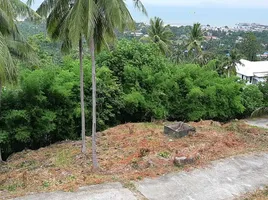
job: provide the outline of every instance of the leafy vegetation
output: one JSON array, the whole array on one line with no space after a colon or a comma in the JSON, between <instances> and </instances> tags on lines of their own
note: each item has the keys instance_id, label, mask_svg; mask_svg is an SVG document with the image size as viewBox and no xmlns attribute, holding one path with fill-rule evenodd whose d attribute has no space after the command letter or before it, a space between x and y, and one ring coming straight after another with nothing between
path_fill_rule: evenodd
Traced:
<instances>
[{"instance_id":1,"label":"leafy vegetation","mask_svg":"<svg viewBox=\"0 0 268 200\"><path fill-rule=\"evenodd\" d=\"M212 35L218 36L222 42L204 40L208 33L204 32L198 22L191 26L177 28L164 25L163 21L159 18L152 19L149 27L143 24L136 24L144 34L148 33L150 43L134 40L115 40L119 31L132 30L134 23L123 1L118 0L116 4L108 4L104 1L89 1L93 4L88 7L82 5L87 1L62 2L61 4L45 0L38 9L37 14L26 5L18 1L2 2L0 34L2 46L0 56L0 91L2 102L0 121L0 146L5 158L11 153L28 148L36 149L62 140L83 138L82 152L86 153L85 134L92 135L92 140L94 167L97 169L95 137L96 131L103 130L114 125L125 122L135 122L159 120L170 120L197 121L203 119L213 119L222 121L249 116L255 109L267 107L266 84L255 86L245 86L244 82L231 75L235 74L235 66L243 57L252 60L258 60L257 54L261 51L260 41L265 44L266 39L263 34L243 33L223 33L215 30ZM32 23L29 19L40 19L38 14L47 17L46 22ZM140 1L133 0L134 4L146 15L146 11ZM13 22L19 14L29 18L24 22ZM30 49L31 55L27 54L25 49ZM18 85L10 85L17 79ZM92 126L84 122L92 120ZM109 47L105 51L101 48L105 46ZM242 40L236 41L241 34ZM63 56L60 51L69 54ZM25 35L26 40L22 37L21 33Z\"/></svg>"},{"instance_id":2,"label":"leafy vegetation","mask_svg":"<svg viewBox=\"0 0 268 200\"><path fill-rule=\"evenodd\" d=\"M262 105L262 92L255 86L244 87L243 82L238 82L236 77L226 78L221 77L216 71L202 68L195 64L181 65L174 64L159 51L156 44L146 44L136 41L123 40L118 42L113 51L102 51L97 57L97 114L97 126L99 131L123 122L133 122L157 120L161 119L168 120L196 121L202 119L212 119L224 121L238 117L248 115L255 109ZM70 56L66 56L61 65L54 64L46 65L39 69L29 69L22 67L19 74L19 86L8 86L4 88L2 102L2 112L0 121L1 127L1 144L4 157L15 151L19 151L28 148L34 149L51 144L57 141L79 138L81 129L80 116L81 110L79 100L79 60L75 60ZM87 121L91 119L91 109L92 101L90 97L91 91L91 66L89 58L84 60L85 80L85 117ZM85 130L91 130L91 126L88 123Z\"/></svg>"}]
</instances>

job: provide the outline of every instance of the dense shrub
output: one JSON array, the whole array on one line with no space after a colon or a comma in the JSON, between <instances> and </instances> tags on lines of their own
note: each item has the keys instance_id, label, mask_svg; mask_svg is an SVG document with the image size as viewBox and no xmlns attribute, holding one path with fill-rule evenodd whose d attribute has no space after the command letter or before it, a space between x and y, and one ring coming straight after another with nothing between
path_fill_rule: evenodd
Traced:
<instances>
[{"instance_id":1,"label":"dense shrub","mask_svg":"<svg viewBox=\"0 0 268 200\"><path fill-rule=\"evenodd\" d=\"M97 58L97 126L99 131L122 122L150 121L156 119L180 120L184 121L206 119L212 119L224 121L241 116L247 115L262 103L263 95L256 86L245 87L244 83L240 83L235 77L231 78L220 77L216 71L207 67L202 68L197 65L192 64L177 66L160 54L158 48L153 44L144 44L137 41L130 41L122 40L110 51L103 51ZM62 66L54 66L50 63L46 63L42 68L32 70L25 68L20 72L19 83L16 87L6 87L3 92L2 107L0 118L0 145L5 156L15 151L19 151L25 148L38 148L59 141L69 139L76 139L80 137L80 105L79 82L79 62L67 56L63 62ZM91 122L91 69L90 60L84 58L85 78L86 133L90 136Z\"/></svg>"},{"instance_id":2,"label":"dense shrub","mask_svg":"<svg viewBox=\"0 0 268 200\"><path fill-rule=\"evenodd\" d=\"M263 106L263 94L256 85L248 85L243 89L242 96L242 102L245 108L244 116L249 116L253 111L262 106Z\"/></svg>"},{"instance_id":3,"label":"dense shrub","mask_svg":"<svg viewBox=\"0 0 268 200\"><path fill-rule=\"evenodd\" d=\"M268 106L268 77L266 81L267 82L261 83L260 82L258 86L260 90L263 94L263 98L264 104L266 106Z\"/></svg>"},{"instance_id":4,"label":"dense shrub","mask_svg":"<svg viewBox=\"0 0 268 200\"><path fill-rule=\"evenodd\" d=\"M63 67L55 66L47 67L33 71L29 70L23 70L20 74L20 83L18 87L8 87L3 91L2 105L2 109L0 121L1 130L0 144L5 156L15 151L19 151L25 148L30 148L35 149L59 141L69 139L76 139L80 137L80 105L79 82L79 63L67 57ZM122 98L120 87L117 84L116 79L107 67L102 67L97 69L98 105L98 129L102 130L117 123L117 115L122 104L121 100ZM87 130L87 134L90 135L91 117L91 78L89 61L85 61L85 76L86 110Z\"/></svg>"},{"instance_id":5,"label":"dense shrub","mask_svg":"<svg viewBox=\"0 0 268 200\"><path fill-rule=\"evenodd\" d=\"M235 78L222 78L214 71L194 65L177 66L159 54L157 47L151 44L143 44L136 41L126 41L124 40L119 42L116 48L110 52L102 52L98 59L98 64L107 66L113 71L115 75L119 74L119 82L122 86L124 94L124 107L121 111L121 120L128 121L139 121L155 119L186 120L212 119L227 120L235 117L244 111L244 107L241 100L241 93L243 85L237 82Z\"/></svg>"}]
</instances>

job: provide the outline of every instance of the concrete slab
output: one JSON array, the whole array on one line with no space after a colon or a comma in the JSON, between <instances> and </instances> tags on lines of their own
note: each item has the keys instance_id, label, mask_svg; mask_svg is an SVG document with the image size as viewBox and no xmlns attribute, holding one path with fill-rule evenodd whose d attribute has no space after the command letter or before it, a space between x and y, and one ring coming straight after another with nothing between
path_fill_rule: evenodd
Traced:
<instances>
[{"instance_id":1,"label":"concrete slab","mask_svg":"<svg viewBox=\"0 0 268 200\"><path fill-rule=\"evenodd\" d=\"M268 185L268 154L259 154L257 155L251 155L235 157L213 162L208 168L202 169L197 169L191 172L185 172L170 174L154 179L146 179L135 184L137 188L148 200L224 200L237 198L237 197L250 191L253 191L263 186Z\"/></svg>"},{"instance_id":2,"label":"concrete slab","mask_svg":"<svg viewBox=\"0 0 268 200\"><path fill-rule=\"evenodd\" d=\"M254 119L249 119L245 120L246 123L252 126L258 126L256 127L267 128L268 130L268 118L258 118Z\"/></svg>"},{"instance_id":3,"label":"concrete slab","mask_svg":"<svg viewBox=\"0 0 268 200\"><path fill-rule=\"evenodd\" d=\"M84 187L80 188L79 191L75 192L62 192L44 193L27 196L19 198L14 199L17 200L137 200L135 196L132 193L132 192L125 188L119 183L111 183L109 184L105 184L92 186Z\"/></svg>"}]
</instances>

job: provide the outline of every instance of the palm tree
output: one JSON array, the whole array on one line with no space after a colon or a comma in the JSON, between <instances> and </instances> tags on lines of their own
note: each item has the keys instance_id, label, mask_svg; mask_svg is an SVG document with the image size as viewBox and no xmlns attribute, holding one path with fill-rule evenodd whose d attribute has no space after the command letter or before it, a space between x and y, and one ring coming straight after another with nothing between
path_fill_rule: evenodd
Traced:
<instances>
[{"instance_id":1,"label":"palm tree","mask_svg":"<svg viewBox=\"0 0 268 200\"><path fill-rule=\"evenodd\" d=\"M241 64L242 65L241 61L240 61L242 57L236 49L232 49L228 57L227 55L225 61L223 64L224 66L227 70L227 76L230 77L231 73L232 72L236 72L236 66L237 64Z\"/></svg>"},{"instance_id":2,"label":"palm tree","mask_svg":"<svg viewBox=\"0 0 268 200\"><path fill-rule=\"evenodd\" d=\"M14 82L16 79L16 70L12 55L15 55L21 57L27 57L27 50L29 50L29 46L23 39L19 32L17 27L15 23L17 17L29 17L36 20L39 16L24 3L18 0L12 0L8 1L6 0L0 0L0 110L1 108L1 101L2 89L3 85L9 82ZM1 150L0 146L0 161L2 161Z\"/></svg>"},{"instance_id":3,"label":"palm tree","mask_svg":"<svg viewBox=\"0 0 268 200\"><path fill-rule=\"evenodd\" d=\"M65 23L65 19L70 13L74 5L74 1L69 0L67 1L56 1L52 2L47 0L44 0L39 7L37 11L40 15L45 16L49 15L47 19L47 30L50 37L54 40L62 40L62 47L61 49L63 53L68 53L73 46L72 42L68 35L69 30ZM84 80L83 57L83 38L81 34L78 42L79 50L80 75L80 95L81 117L81 128L82 146L81 151L84 155L86 152L86 138L85 121L85 117L84 94ZM32 3L32 1L28 1L28 3Z\"/></svg>"},{"instance_id":4,"label":"palm tree","mask_svg":"<svg viewBox=\"0 0 268 200\"><path fill-rule=\"evenodd\" d=\"M128 26L134 26L134 22L126 6L124 0L115 0L111 1L103 0L44 0L37 12L44 14L45 16L49 14L48 21L48 32L54 33L58 37L65 41L66 44L76 44L81 42L83 37L88 43L90 51L92 63L92 148L93 168L97 170L98 166L96 151L96 79L95 52L100 50L103 44L107 44L107 39L113 39L116 37L114 29L123 30ZM140 9L145 13L146 13L145 9L139 0L133 0L136 7ZM29 4L33 2L33 0L29 0ZM80 61L82 60L81 53L80 55Z\"/></svg>"},{"instance_id":5,"label":"palm tree","mask_svg":"<svg viewBox=\"0 0 268 200\"><path fill-rule=\"evenodd\" d=\"M192 28L190 34L189 34L186 47L187 47L189 53L190 52L195 51L198 55L201 54L202 50L201 48L201 44L204 40L204 33L201 28L201 24L199 23L195 23Z\"/></svg>"},{"instance_id":6,"label":"palm tree","mask_svg":"<svg viewBox=\"0 0 268 200\"><path fill-rule=\"evenodd\" d=\"M204 65L208 64L209 61L212 60L214 55L212 54L214 53L208 52L201 52L198 56L194 58L194 62L202 67L202 66L206 66Z\"/></svg>"},{"instance_id":7,"label":"palm tree","mask_svg":"<svg viewBox=\"0 0 268 200\"><path fill-rule=\"evenodd\" d=\"M173 35L168 25L165 26L163 20L158 17L154 17L153 19L150 19L149 35L149 40L152 42L157 44L160 50L163 54L167 54L169 51L169 47L171 44L171 38ZM144 38L144 37L140 40L145 40L148 38Z\"/></svg>"},{"instance_id":8,"label":"palm tree","mask_svg":"<svg viewBox=\"0 0 268 200\"><path fill-rule=\"evenodd\" d=\"M115 33L115 29L122 31L127 27L134 28L135 23L125 4L124 0L116 0L112 2L104 0L98 0L100 1L95 0L97 11L95 15L95 19L96 21L91 28L92 28L92 32L89 33L88 38L90 42L89 43L92 65L92 149L93 165L93 169L98 169L98 165L96 151L96 77L95 73L96 69L95 60L95 45L97 52L100 51L102 43L106 44L106 38L114 39L116 37ZM135 5L139 8L146 14L145 10L140 1L134 0Z\"/></svg>"}]
</instances>

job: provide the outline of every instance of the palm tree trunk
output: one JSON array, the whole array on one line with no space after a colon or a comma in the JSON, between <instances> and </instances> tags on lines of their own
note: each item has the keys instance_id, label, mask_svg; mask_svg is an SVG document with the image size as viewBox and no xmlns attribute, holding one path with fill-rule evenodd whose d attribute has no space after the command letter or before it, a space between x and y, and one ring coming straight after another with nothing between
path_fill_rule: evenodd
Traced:
<instances>
[{"instance_id":1,"label":"palm tree trunk","mask_svg":"<svg viewBox=\"0 0 268 200\"><path fill-rule=\"evenodd\" d=\"M1 146L0 149L0 163L3 162L2 157Z\"/></svg>"},{"instance_id":2,"label":"palm tree trunk","mask_svg":"<svg viewBox=\"0 0 268 200\"><path fill-rule=\"evenodd\" d=\"M1 115L1 102L2 88L2 83L0 79L0 117ZM4 161L2 159L1 145L0 147L0 162Z\"/></svg>"},{"instance_id":3,"label":"palm tree trunk","mask_svg":"<svg viewBox=\"0 0 268 200\"><path fill-rule=\"evenodd\" d=\"M92 36L90 39L90 50L92 65L92 152L93 168L94 170L98 169L98 165L96 149L96 73L95 54L95 48L94 39Z\"/></svg>"},{"instance_id":4,"label":"palm tree trunk","mask_svg":"<svg viewBox=\"0 0 268 200\"><path fill-rule=\"evenodd\" d=\"M85 118L84 101L84 80L83 63L83 50L82 41L82 37L80 37L79 44L79 50L80 68L80 92L81 110L81 125L82 131L81 129L82 141L82 150L81 150L84 155L86 152L86 142L85 125Z\"/></svg>"},{"instance_id":5,"label":"palm tree trunk","mask_svg":"<svg viewBox=\"0 0 268 200\"><path fill-rule=\"evenodd\" d=\"M230 69L228 67L228 75L227 75L229 79L230 75Z\"/></svg>"}]
</instances>

